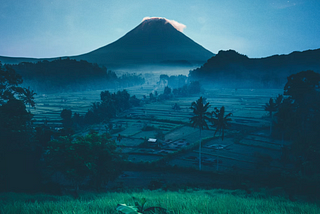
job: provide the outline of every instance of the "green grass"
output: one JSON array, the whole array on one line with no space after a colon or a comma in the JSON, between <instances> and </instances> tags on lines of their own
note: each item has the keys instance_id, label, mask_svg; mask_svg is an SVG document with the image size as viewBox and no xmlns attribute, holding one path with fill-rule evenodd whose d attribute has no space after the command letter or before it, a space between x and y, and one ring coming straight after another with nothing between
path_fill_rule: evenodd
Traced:
<instances>
[{"instance_id":1,"label":"green grass","mask_svg":"<svg viewBox=\"0 0 320 214\"><path fill-rule=\"evenodd\" d=\"M258 195L246 195L243 191L237 190L204 190L196 191L190 190L177 192L149 191L145 190L141 192L125 193L111 193L97 194L89 193L81 194L78 199L73 199L67 195L62 197L46 195L31 195L12 193L6 193L0 194L0 213L5 214L13 214L17 213L22 214L53 213L76 214L84 213L89 214L106 213L117 213L115 210L117 204L124 203L128 205L133 205L133 201L132 197L141 198L145 197L147 201L146 207L153 206L160 206L175 214L193 214L197 213L220 214L239 214L243 213L250 214L308 214L316 214L320 213L320 208L315 204L300 202L292 202L284 198L278 197L269 197Z\"/></svg>"}]
</instances>

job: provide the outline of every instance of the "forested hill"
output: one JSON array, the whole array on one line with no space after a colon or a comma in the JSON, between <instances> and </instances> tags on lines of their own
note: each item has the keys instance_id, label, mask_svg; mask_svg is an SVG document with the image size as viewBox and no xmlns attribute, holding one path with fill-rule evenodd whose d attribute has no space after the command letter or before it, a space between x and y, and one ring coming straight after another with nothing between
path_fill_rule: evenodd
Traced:
<instances>
[{"instance_id":1,"label":"forested hill","mask_svg":"<svg viewBox=\"0 0 320 214\"><path fill-rule=\"evenodd\" d=\"M60 59L52 61L40 61L35 63L27 62L23 62L16 65L10 65L16 72L22 76L25 85L29 85L37 91L45 91L56 92L77 90L81 90L102 89L115 87L116 84L129 84L133 85L138 84L142 84L145 80L140 76L127 75L119 77L113 72L104 67L100 67L96 64L93 64L83 60L78 61L67 58L65 59Z\"/></svg>"},{"instance_id":2,"label":"forested hill","mask_svg":"<svg viewBox=\"0 0 320 214\"><path fill-rule=\"evenodd\" d=\"M264 58L250 58L244 55L240 54L233 50L221 51L215 56L211 58L202 66L189 72L189 77L193 80L201 80L203 83L208 82L226 86L237 87L271 87L276 88L283 87L289 75L300 72L301 71L312 70L316 72L320 72L320 49L310 50L300 52L293 52L287 55L276 55Z\"/></svg>"}]
</instances>

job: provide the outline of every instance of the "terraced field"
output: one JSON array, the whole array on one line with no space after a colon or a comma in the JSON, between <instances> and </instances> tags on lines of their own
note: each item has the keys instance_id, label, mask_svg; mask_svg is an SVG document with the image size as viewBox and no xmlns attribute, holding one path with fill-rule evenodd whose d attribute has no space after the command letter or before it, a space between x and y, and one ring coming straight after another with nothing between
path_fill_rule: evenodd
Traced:
<instances>
[{"instance_id":1,"label":"terraced field","mask_svg":"<svg viewBox=\"0 0 320 214\"><path fill-rule=\"evenodd\" d=\"M289 143L273 140L269 136L269 129L270 121L264 108L264 104L268 102L270 98L282 93L282 90L266 90L218 89L216 90L206 90L204 94L191 97L180 97L169 100L155 102L136 107L122 113L110 122L118 126L122 126L122 131L113 134L114 139L120 134L124 138L118 143L124 153L128 154L128 159L134 162L159 160L169 154L185 149L187 150L169 161L168 164L186 167L198 167L198 155L197 143L199 143L199 130L188 125L192 112L190 108L192 102L197 100L200 96L204 96L211 105L208 111L213 111L215 107L225 106L227 113L232 112L232 120L230 129L226 130L226 137L223 142L218 136L202 144L202 158L203 170L238 171L242 173L251 172L257 169L260 159L266 156L271 158L269 165L275 168L285 167L280 162L283 146ZM82 115L86 112L92 103L100 100L100 91L91 91L87 92L77 92L65 94L42 94L36 96L37 108L31 112L35 114L35 123L40 123L46 120L53 126L60 126L60 113L62 109L67 108ZM141 99L156 89L160 94L164 89L153 85L144 85L125 89L132 95L134 94ZM157 130L161 130L165 135L165 139L156 144L145 143L145 139L156 138ZM210 130L202 130L202 139L212 138L216 129L210 125ZM252 127L259 130L239 138L240 132L238 126L243 130ZM100 132L105 132L105 123L89 127ZM147 125L155 128L151 131L145 131L141 130ZM180 106L180 110L171 109L176 102Z\"/></svg>"}]
</instances>

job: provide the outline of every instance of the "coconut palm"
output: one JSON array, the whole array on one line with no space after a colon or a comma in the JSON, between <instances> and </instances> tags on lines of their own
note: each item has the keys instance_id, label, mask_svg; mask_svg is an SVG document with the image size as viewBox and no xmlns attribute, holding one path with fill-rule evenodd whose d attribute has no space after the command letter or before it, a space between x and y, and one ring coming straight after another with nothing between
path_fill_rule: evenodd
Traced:
<instances>
[{"instance_id":1,"label":"coconut palm","mask_svg":"<svg viewBox=\"0 0 320 214\"><path fill-rule=\"evenodd\" d=\"M191 107L190 107L193 111L194 116L190 118L190 120L192 127L198 127L199 129L200 140L199 147L199 170L201 170L201 132L204 128L209 129L207 122L208 121L210 121L210 117L209 119L210 113L208 112L207 111L210 106L209 103L204 104L204 100L201 96L196 102L192 102Z\"/></svg>"},{"instance_id":2,"label":"coconut palm","mask_svg":"<svg viewBox=\"0 0 320 214\"><path fill-rule=\"evenodd\" d=\"M219 109L215 107L214 109L216 109L210 114L215 116L213 117L215 118L211 118L211 122L212 122L215 127L216 125L216 130L214 134L214 137L218 131L221 137L221 138L223 142L224 136L224 131L226 127L227 129L228 123L230 120L231 122L231 118L228 118L233 114L231 113L224 115L225 113L225 107L223 106ZM217 172L218 170L218 162L219 164L218 158L218 154L217 157Z\"/></svg>"},{"instance_id":3,"label":"coconut palm","mask_svg":"<svg viewBox=\"0 0 320 214\"><path fill-rule=\"evenodd\" d=\"M264 109L269 112L271 124L270 125L270 135L272 134L273 122L273 112L277 111L277 105L273 98L270 98L269 102L265 104ZM277 102L279 102L278 100Z\"/></svg>"},{"instance_id":4,"label":"coconut palm","mask_svg":"<svg viewBox=\"0 0 320 214\"><path fill-rule=\"evenodd\" d=\"M22 98L24 102L24 103L29 105L29 110L30 112L30 107L31 107L35 108L34 95L38 94L36 93L28 87L29 88L25 88L22 92Z\"/></svg>"},{"instance_id":5,"label":"coconut palm","mask_svg":"<svg viewBox=\"0 0 320 214\"><path fill-rule=\"evenodd\" d=\"M219 130L220 133L220 135L223 141L224 138L224 131L226 127L227 129L228 123L230 120L231 122L231 118L228 118L233 114L231 113L224 115L225 113L225 107L223 106L219 109L215 107L215 111L214 111L210 114L214 115L214 118L211 119L211 121L216 128L214 135L214 137Z\"/></svg>"}]
</instances>

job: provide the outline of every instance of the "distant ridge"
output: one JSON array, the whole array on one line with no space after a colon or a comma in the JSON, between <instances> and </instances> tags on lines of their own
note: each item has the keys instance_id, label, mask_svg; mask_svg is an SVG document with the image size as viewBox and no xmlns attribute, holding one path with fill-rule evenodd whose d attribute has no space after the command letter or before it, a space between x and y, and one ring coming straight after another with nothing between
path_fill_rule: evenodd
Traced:
<instances>
[{"instance_id":1,"label":"distant ridge","mask_svg":"<svg viewBox=\"0 0 320 214\"><path fill-rule=\"evenodd\" d=\"M312 70L316 72L320 72L320 49L308 50L300 52L296 51L286 55L275 55L263 58L250 58L244 55L240 54L233 50L221 51L216 55L208 60L205 64L198 68L190 71L189 76L194 80L200 80L204 82L217 82L220 84L224 84L226 80L235 85L244 85L249 86L249 84L261 85L265 87L277 87L281 86L286 82L286 78L290 75L301 71Z\"/></svg>"}]
</instances>

